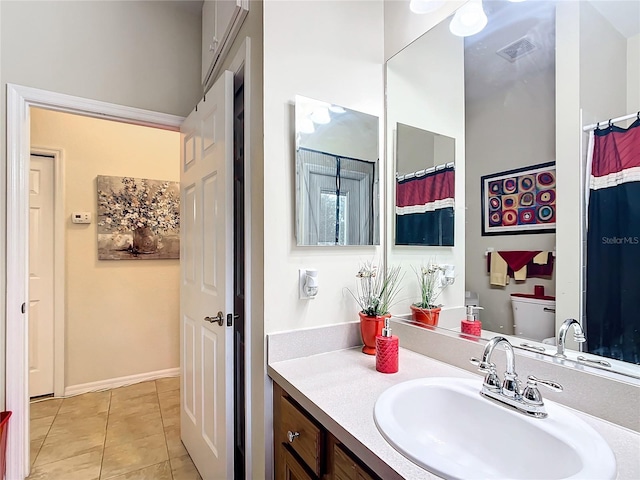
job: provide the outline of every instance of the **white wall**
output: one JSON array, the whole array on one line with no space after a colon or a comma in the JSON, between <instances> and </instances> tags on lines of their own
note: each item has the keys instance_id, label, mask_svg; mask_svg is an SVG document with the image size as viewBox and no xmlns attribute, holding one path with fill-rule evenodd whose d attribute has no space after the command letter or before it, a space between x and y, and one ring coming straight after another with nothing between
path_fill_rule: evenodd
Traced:
<instances>
[{"instance_id":1,"label":"white wall","mask_svg":"<svg viewBox=\"0 0 640 480\"><path fill-rule=\"evenodd\" d=\"M201 22L199 16L175 7L172 3L139 1L117 2L108 1L82 2L51 1L47 2L4 1L0 1L0 137L0 144L6 145L6 83L13 83L63 93L179 115L187 114L197 102L201 93L200 80L200 40ZM0 271L6 271L5 252L6 222L4 209L0 209ZM0 329L4 337L5 313L5 276L0 274ZM6 156L3 148L0 154L0 199L6 197ZM0 381L0 405L4 399L4 381ZM4 359L4 340L0 349L0 359ZM4 360L0 360L0 371L4 375Z\"/></svg>"},{"instance_id":2,"label":"white wall","mask_svg":"<svg viewBox=\"0 0 640 480\"><path fill-rule=\"evenodd\" d=\"M546 69L534 77L527 76L526 83L520 81L505 89L477 97L466 104L466 137L467 141L466 170L466 189L467 199L466 222L466 288L479 294L480 304L484 309L480 314L484 329L505 334L513 334L513 319L510 300L510 293L533 293L534 285L544 285L546 295L555 295L555 280L532 278L516 283L513 279L507 287L491 287L487 273L485 251L489 248L496 250L534 250L553 251L555 247L555 234L481 236L481 176L555 160L555 71Z\"/></svg>"},{"instance_id":3,"label":"white wall","mask_svg":"<svg viewBox=\"0 0 640 480\"><path fill-rule=\"evenodd\" d=\"M581 271L581 261L580 242L582 225L581 214L581 181L579 173L582 167L580 155L582 135L582 124L580 116L580 53L579 49L580 33L580 2L558 2L556 9L556 183L557 215L556 238L556 324L567 318L580 318L580 307L582 283L580 279Z\"/></svg>"},{"instance_id":4,"label":"white wall","mask_svg":"<svg viewBox=\"0 0 640 480\"><path fill-rule=\"evenodd\" d=\"M614 28L589 2L580 2L580 104L583 111L583 123L589 124L626 114L627 100L627 39Z\"/></svg>"},{"instance_id":5,"label":"white wall","mask_svg":"<svg viewBox=\"0 0 640 480\"><path fill-rule=\"evenodd\" d=\"M65 387L179 367L179 260L129 260L111 261L97 260L97 202L96 177L100 175L127 176L179 182L180 133L38 109L31 109L31 141L34 146L62 149L65 163L64 181L65 223L65 261L66 283L64 287L66 300L65 321ZM92 211L94 221L89 225L71 224L70 219L72 211Z\"/></svg>"},{"instance_id":6,"label":"white wall","mask_svg":"<svg viewBox=\"0 0 640 480\"><path fill-rule=\"evenodd\" d=\"M412 266L417 269L431 260L456 266L456 282L444 290L438 301L448 307L464 305L465 275L465 141L464 70L463 39L450 34L447 22L442 22L417 41L388 61L387 72L387 159L393 160L395 156L393 139L397 121L455 139L455 247L434 247L394 246L395 201L391 192L389 196L386 209L388 219L392 222L388 227L386 238L389 264L400 264L405 272L404 287L393 314L409 314L409 305L419 300L419 288ZM395 167L391 163L387 175L387 190L394 193Z\"/></svg>"},{"instance_id":7,"label":"white wall","mask_svg":"<svg viewBox=\"0 0 640 480\"><path fill-rule=\"evenodd\" d=\"M309 2L268 0L264 4L264 148L265 155L264 200L265 250L264 267L264 317L266 333L277 331L348 322L357 320L358 305L345 291L345 287L353 288L360 261L382 256L382 247L297 247L294 234L295 219L294 160L294 119L293 104L296 93L381 117L383 113L383 5L381 0L369 1ZM319 294L315 300L298 300L298 268L318 268Z\"/></svg>"},{"instance_id":8,"label":"white wall","mask_svg":"<svg viewBox=\"0 0 640 480\"><path fill-rule=\"evenodd\" d=\"M640 111L640 33L627 40L627 108L626 112L629 113Z\"/></svg>"}]
</instances>

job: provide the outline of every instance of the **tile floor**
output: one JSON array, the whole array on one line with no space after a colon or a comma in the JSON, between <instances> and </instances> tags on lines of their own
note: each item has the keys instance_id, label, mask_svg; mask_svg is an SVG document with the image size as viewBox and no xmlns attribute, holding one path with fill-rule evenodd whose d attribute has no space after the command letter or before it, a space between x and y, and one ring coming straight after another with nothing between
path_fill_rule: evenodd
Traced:
<instances>
[{"instance_id":1,"label":"tile floor","mask_svg":"<svg viewBox=\"0 0 640 480\"><path fill-rule=\"evenodd\" d=\"M179 378L175 377L141 383L104 392L86 394L65 399L51 399L31 404L31 456L32 468L29 480L202 480L180 440Z\"/></svg>"}]
</instances>

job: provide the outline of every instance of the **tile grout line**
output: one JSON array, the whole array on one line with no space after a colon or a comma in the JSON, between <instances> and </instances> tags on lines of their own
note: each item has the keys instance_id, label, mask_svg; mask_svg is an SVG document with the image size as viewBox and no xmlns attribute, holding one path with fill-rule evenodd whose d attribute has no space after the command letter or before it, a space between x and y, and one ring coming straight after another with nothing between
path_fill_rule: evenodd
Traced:
<instances>
[{"instance_id":1,"label":"tile grout line","mask_svg":"<svg viewBox=\"0 0 640 480\"><path fill-rule=\"evenodd\" d=\"M173 475L173 469L169 452L165 427L164 422L164 417L162 412L162 408L160 400L160 397L158 389L157 378L154 382L156 391L156 395L161 418L165 446L167 453L167 461L169 465L169 471L171 480L174 480Z\"/></svg>"},{"instance_id":2,"label":"tile grout line","mask_svg":"<svg viewBox=\"0 0 640 480\"><path fill-rule=\"evenodd\" d=\"M33 459L30 459L29 471L31 471L33 466L35 466L35 462L39 454L42 449L54 423L58 416L58 414L63 402L61 401L58 407L55 412L54 417L44 437L40 446ZM32 423L34 421L30 418L30 427ZM32 440L30 435L30 444Z\"/></svg>"},{"instance_id":3,"label":"tile grout line","mask_svg":"<svg viewBox=\"0 0 640 480\"><path fill-rule=\"evenodd\" d=\"M31 475L32 471L35 467L35 462L43 447L54 423L57 418L63 402L63 399L59 404L53 416L53 420L49 426L45 435L42 440L41 444L33 458L30 458L29 471L29 475ZM38 420L30 418L29 423L30 429L32 424L33 420ZM31 432L29 432L29 443L31 444L32 440L31 436ZM50 399L55 401L55 398ZM30 407L31 410L31 404Z\"/></svg>"},{"instance_id":4,"label":"tile grout line","mask_svg":"<svg viewBox=\"0 0 640 480\"><path fill-rule=\"evenodd\" d=\"M102 452L101 456L100 467L99 475L97 480L100 480L102 477L102 473L106 443L107 438L108 428L111 412L112 390L109 390L109 400L107 412L107 418L105 424L105 434L103 442Z\"/></svg>"}]
</instances>

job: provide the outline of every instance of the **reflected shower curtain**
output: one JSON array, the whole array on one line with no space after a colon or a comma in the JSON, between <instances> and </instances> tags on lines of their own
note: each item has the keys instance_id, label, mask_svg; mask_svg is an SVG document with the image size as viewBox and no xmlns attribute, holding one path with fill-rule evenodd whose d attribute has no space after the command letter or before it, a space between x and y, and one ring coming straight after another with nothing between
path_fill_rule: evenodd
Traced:
<instances>
[{"instance_id":1,"label":"reflected shower curtain","mask_svg":"<svg viewBox=\"0 0 640 480\"><path fill-rule=\"evenodd\" d=\"M455 203L454 194L455 174L454 167L447 167L423 176L398 181L396 187L396 234L395 245L402 245L454 246L454 209Z\"/></svg>"},{"instance_id":2,"label":"reflected shower curtain","mask_svg":"<svg viewBox=\"0 0 640 480\"><path fill-rule=\"evenodd\" d=\"M593 152L591 166L587 240L587 287L586 320L587 352L640 364L640 315L639 311L640 287L640 118L627 129L613 126L603 130L596 130L590 140L590 148Z\"/></svg>"}]
</instances>

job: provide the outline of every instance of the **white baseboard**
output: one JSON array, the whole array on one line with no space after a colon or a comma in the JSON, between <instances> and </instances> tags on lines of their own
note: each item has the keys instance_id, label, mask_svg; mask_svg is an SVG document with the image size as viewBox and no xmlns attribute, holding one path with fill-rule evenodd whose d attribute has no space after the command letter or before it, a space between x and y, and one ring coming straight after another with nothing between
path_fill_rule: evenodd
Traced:
<instances>
[{"instance_id":1,"label":"white baseboard","mask_svg":"<svg viewBox=\"0 0 640 480\"><path fill-rule=\"evenodd\" d=\"M151 380L168 377L174 377L180 375L180 369L178 367L169 369L155 371L110 379L100 381L81 384L65 387L64 393L65 397L96 391L111 389Z\"/></svg>"}]
</instances>

